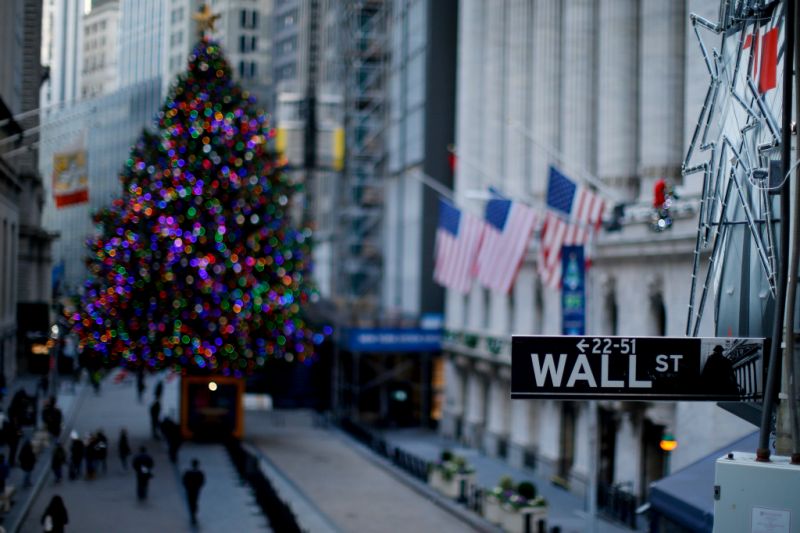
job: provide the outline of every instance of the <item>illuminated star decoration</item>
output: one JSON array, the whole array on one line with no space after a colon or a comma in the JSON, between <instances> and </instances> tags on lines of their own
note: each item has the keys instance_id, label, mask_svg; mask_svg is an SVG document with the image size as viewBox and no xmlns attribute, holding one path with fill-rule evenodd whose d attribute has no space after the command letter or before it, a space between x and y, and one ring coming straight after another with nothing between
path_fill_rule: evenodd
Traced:
<instances>
[{"instance_id":1,"label":"illuminated star decoration","mask_svg":"<svg viewBox=\"0 0 800 533\"><path fill-rule=\"evenodd\" d=\"M253 100L232 80L230 67L217 44L204 38L190 54L188 71L180 76L159 114L155 133L145 132L133 148L121 176L123 195L94 216L99 232L89 243L89 275L80 304L71 317L85 355L108 366L171 368L236 375L249 373L275 359L309 364L317 358L316 347L331 330L315 331L305 321L301 307L317 296L310 282L311 258L310 229L294 229L290 216L291 196L298 188L283 170L274 151L274 132L263 113L256 111Z\"/></svg>"},{"instance_id":2,"label":"illuminated star decoration","mask_svg":"<svg viewBox=\"0 0 800 533\"><path fill-rule=\"evenodd\" d=\"M692 13L691 21L710 79L703 106L682 166L683 177L702 172L704 179L694 260L686 335L697 336L708 290L713 275L724 262L724 244L731 224L745 224L753 240L759 261L773 296L775 292L776 261L769 227L774 223L768 180L770 162L780 158L781 132L776 116L780 116L782 93L776 89L782 69L780 65L783 56L785 3L762 5L761 0L745 0L735 3L721 0L719 22L713 23ZM706 276L699 305L695 308L700 251L713 244ZM721 37L720 50L709 50L701 34L701 28ZM706 154L708 158L698 163L692 162L696 153Z\"/></svg>"},{"instance_id":3,"label":"illuminated star decoration","mask_svg":"<svg viewBox=\"0 0 800 533\"><path fill-rule=\"evenodd\" d=\"M197 13L192 14L192 18L197 22L198 33L200 38L204 37L206 30L210 33L214 31L216 21L220 18L220 14L213 14L208 4L203 4Z\"/></svg>"}]
</instances>

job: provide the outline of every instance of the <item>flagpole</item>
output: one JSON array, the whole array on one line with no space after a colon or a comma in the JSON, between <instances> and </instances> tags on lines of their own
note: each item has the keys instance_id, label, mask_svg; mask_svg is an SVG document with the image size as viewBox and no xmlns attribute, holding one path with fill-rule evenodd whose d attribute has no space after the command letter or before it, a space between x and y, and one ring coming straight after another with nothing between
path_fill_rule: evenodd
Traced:
<instances>
[{"instance_id":1,"label":"flagpole","mask_svg":"<svg viewBox=\"0 0 800 533\"><path fill-rule=\"evenodd\" d=\"M558 162L565 167L577 171L578 176L584 181L602 191L614 200L619 201L623 200L615 190L609 187L599 178L592 173L587 169L566 159L561 152L540 142L526 129L518 122L508 117L507 122L509 125L531 141L533 145L538 148L554 160Z\"/></svg>"}]
</instances>

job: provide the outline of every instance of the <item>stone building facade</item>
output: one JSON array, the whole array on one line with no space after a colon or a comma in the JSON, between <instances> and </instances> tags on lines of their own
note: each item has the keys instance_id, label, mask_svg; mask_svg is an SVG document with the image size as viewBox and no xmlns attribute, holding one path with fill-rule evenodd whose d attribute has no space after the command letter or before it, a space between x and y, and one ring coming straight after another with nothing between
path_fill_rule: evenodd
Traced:
<instances>
[{"instance_id":1,"label":"stone building facade","mask_svg":"<svg viewBox=\"0 0 800 533\"><path fill-rule=\"evenodd\" d=\"M456 135L459 159L455 182L456 201L463 209L482 215L483 202L475 192L493 186L512 198L542 207L547 186L547 168L556 165L575 181L590 181L611 204L626 203L627 213L619 232L600 230L594 246L592 266L587 273L587 334L681 336L685 333L701 177L681 182L681 163L703 102L708 79L688 18L692 11L715 20L720 4L714 0L460 0ZM582 493L596 465L600 484L622 484L642 499L650 482L755 429L712 403L599 401L596 425L587 402L510 400L510 335L515 334L561 334L561 292L544 287L535 272L538 240L534 239L511 294L494 293L475 284L467 296L449 290L446 299L446 394L441 432L517 465L526 464ZM681 193L681 212L671 230L655 233L648 227L653 185L659 177L673 182ZM674 434L680 444L669 459L657 444L665 432ZM713 336L712 316L707 317L699 334Z\"/></svg>"}]
</instances>

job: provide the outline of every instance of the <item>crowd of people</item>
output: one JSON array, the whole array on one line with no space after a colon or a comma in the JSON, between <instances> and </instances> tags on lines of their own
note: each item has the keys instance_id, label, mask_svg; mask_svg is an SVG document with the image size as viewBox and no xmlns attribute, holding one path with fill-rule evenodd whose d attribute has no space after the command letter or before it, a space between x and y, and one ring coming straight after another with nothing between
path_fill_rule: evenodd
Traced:
<instances>
[{"instance_id":1,"label":"crowd of people","mask_svg":"<svg viewBox=\"0 0 800 533\"><path fill-rule=\"evenodd\" d=\"M71 481L83 479L91 481L108 472L109 440L102 427L81 437L75 429L62 439L61 435L64 424L63 414L53 395L43 402L40 419L42 427L51 440L50 468L54 484L60 484L65 476ZM7 447L8 455L0 453L0 495L5 494L7 481L13 468L20 468L24 475L23 487L31 486L33 472L43 445L35 445L33 438L25 438L24 426L35 426L39 389L37 395L31 397L23 388L17 391L9 404L4 415L0 410L0 444ZM153 477L155 462L145 446L139 446L138 453L134 455L127 429L122 427L115 444L122 471L134 470L137 497L139 501L147 499L149 481ZM167 416L161 417L161 399L163 392L163 382L159 381L154 389L154 399L149 411L153 440L165 440L171 463L176 463L182 439L180 425ZM197 459L192 459L191 468L185 472L182 478L192 522L196 523L199 493L205 481ZM41 523L45 531L64 531L69 518L63 498L55 494L41 517ZM137 391L141 403L144 390L143 381L140 377L137 381ZM92 382L96 392L100 389Z\"/></svg>"}]
</instances>

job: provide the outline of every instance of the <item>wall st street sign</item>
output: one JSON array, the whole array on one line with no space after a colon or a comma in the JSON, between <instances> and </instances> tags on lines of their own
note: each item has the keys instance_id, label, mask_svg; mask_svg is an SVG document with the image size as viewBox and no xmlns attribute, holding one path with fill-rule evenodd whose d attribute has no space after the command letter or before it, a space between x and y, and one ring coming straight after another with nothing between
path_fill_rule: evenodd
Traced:
<instances>
[{"instance_id":1,"label":"wall st street sign","mask_svg":"<svg viewBox=\"0 0 800 533\"><path fill-rule=\"evenodd\" d=\"M568 399L673 400L746 401L760 400L763 389L765 340L760 338L611 337L605 336L516 336L512 336L512 372L511 395L513 399L535 398Z\"/></svg>"}]
</instances>

